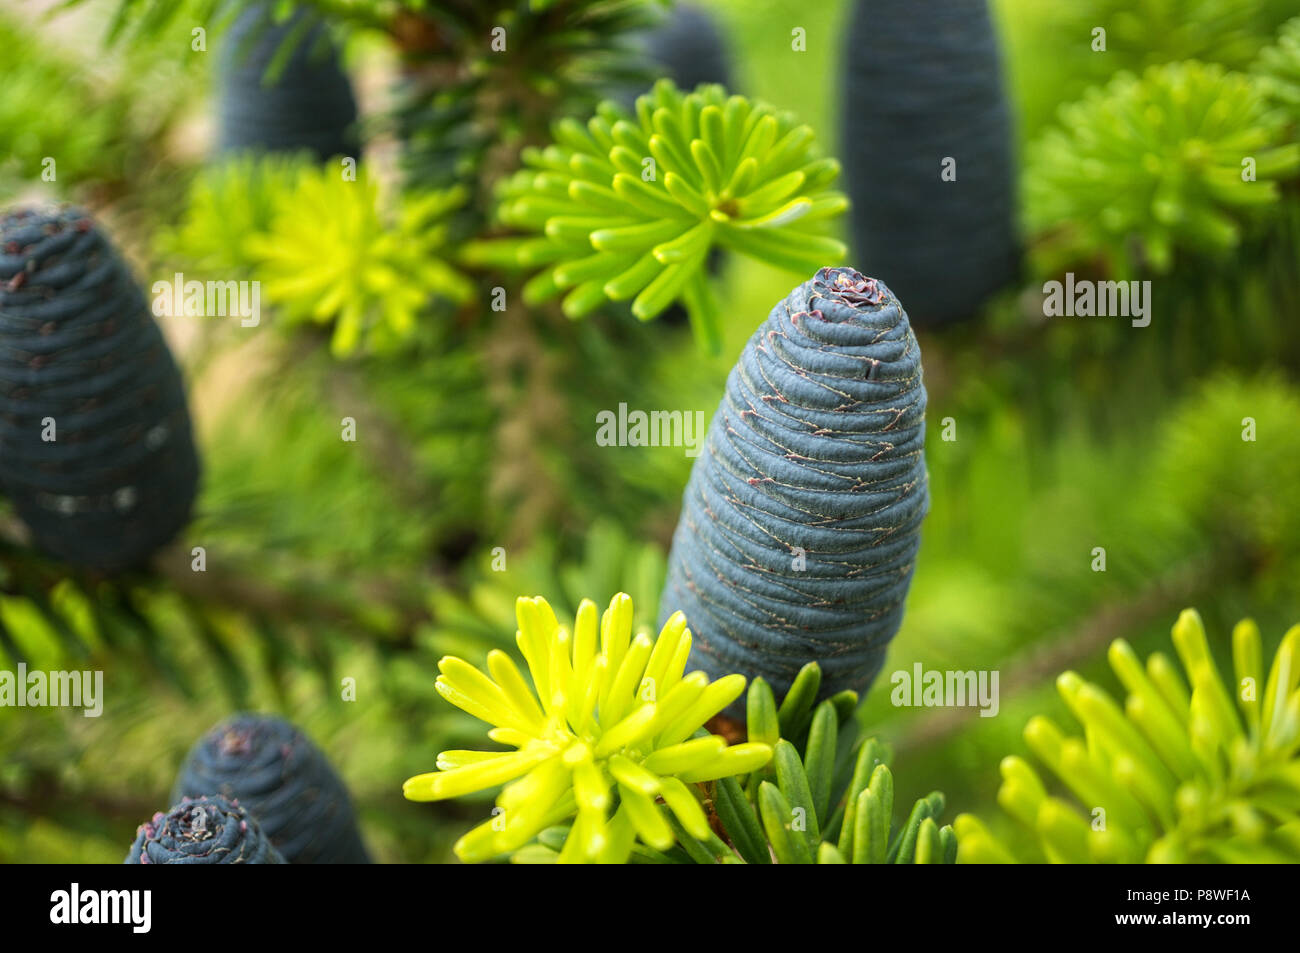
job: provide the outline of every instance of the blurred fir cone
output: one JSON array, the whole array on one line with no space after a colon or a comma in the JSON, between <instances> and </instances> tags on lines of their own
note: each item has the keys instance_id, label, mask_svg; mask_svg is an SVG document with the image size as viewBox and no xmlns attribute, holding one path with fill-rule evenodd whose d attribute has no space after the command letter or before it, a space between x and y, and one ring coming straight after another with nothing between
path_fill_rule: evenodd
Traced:
<instances>
[{"instance_id":1,"label":"blurred fir cone","mask_svg":"<svg viewBox=\"0 0 1300 953\"><path fill-rule=\"evenodd\" d=\"M744 692L745 678L734 674L712 681L700 672L685 673L692 637L684 615L674 612L657 636L633 631L634 607L626 593L618 593L601 614L592 600L581 601L571 628L562 624L544 597L516 600L517 645L525 660L532 686L507 652L489 651L486 673L453 656L442 658L435 688L447 701L493 726L488 738L515 751L444 750L437 757L436 770L407 779L403 794L413 801L438 801L503 786L491 818L464 835L454 847L458 858L471 863L524 849L540 833L572 818L554 852L565 863L625 863L646 850L661 853L689 840L714 840L695 785L757 770L771 760L771 747L762 743L729 745L723 736L707 734L704 725Z\"/></svg>"},{"instance_id":2,"label":"blurred fir cone","mask_svg":"<svg viewBox=\"0 0 1300 953\"><path fill-rule=\"evenodd\" d=\"M907 303L915 325L922 327L969 319L988 296L1013 281L1019 266L1014 224L1015 192L1010 109L1004 91L996 37L985 0L858 0L850 17L843 93L842 146L847 188L853 203L853 249L856 265L884 278Z\"/></svg>"},{"instance_id":3,"label":"blurred fir cone","mask_svg":"<svg viewBox=\"0 0 1300 953\"><path fill-rule=\"evenodd\" d=\"M285 860L272 844L251 814L240 803L221 797L204 797L196 799L186 798L165 813L156 813L150 822L140 825L124 864L284 864Z\"/></svg>"},{"instance_id":4,"label":"blurred fir cone","mask_svg":"<svg viewBox=\"0 0 1300 953\"><path fill-rule=\"evenodd\" d=\"M264 832L289 863L370 863L369 857L362 842L348 792L322 752L293 725L278 717L243 713L218 724L194 745L183 764L172 795L173 800L215 794L242 802L258 820Z\"/></svg>"},{"instance_id":5,"label":"blurred fir cone","mask_svg":"<svg viewBox=\"0 0 1300 953\"><path fill-rule=\"evenodd\" d=\"M1279 31L1276 43L1262 50L1250 71L1261 79L1261 84L1269 98L1280 105L1287 111L1292 122L1300 121L1300 16L1288 21Z\"/></svg>"},{"instance_id":6,"label":"blurred fir cone","mask_svg":"<svg viewBox=\"0 0 1300 953\"><path fill-rule=\"evenodd\" d=\"M772 750L773 757L748 774L728 774L708 783L705 803L713 812L703 837L697 837L680 824L673 825L677 843L662 850L639 843L630 857L631 863L756 864L955 864L958 844L952 826L938 824L946 806L943 793L935 790L915 802L899 825L894 825L894 777L889 766L890 750L874 737L861 739L856 718L857 693L845 690L815 705L822 674L817 662L803 667L779 708L769 685L761 678L751 681L746 697L748 744ZM511 855L513 864L561 863L573 825L558 825L541 832L536 841Z\"/></svg>"},{"instance_id":7,"label":"blurred fir cone","mask_svg":"<svg viewBox=\"0 0 1300 953\"><path fill-rule=\"evenodd\" d=\"M300 6L288 19L276 19L271 3L253 3L244 11L224 37L219 65L218 146L220 152L250 151L285 152L309 150L321 160L337 156L357 156L361 146L356 136L357 108L350 81L340 65L338 51L318 14Z\"/></svg>"},{"instance_id":8,"label":"blurred fir cone","mask_svg":"<svg viewBox=\"0 0 1300 953\"><path fill-rule=\"evenodd\" d=\"M641 86L649 82L642 62L631 51L629 38L654 23L652 4L617 0L444 0L436 4L411 3L392 20L390 31L401 54L402 78L396 90L395 131L403 146L403 164L412 185L440 188L461 184L473 191L470 207L475 219L488 216L496 183L517 168L520 148L547 141L547 130L556 116L585 113L612 89Z\"/></svg>"},{"instance_id":9,"label":"blurred fir cone","mask_svg":"<svg viewBox=\"0 0 1300 953\"><path fill-rule=\"evenodd\" d=\"M678 89L689 92L702 84L719 84L734 93L731 59L726 38L713 16L707 11L695 5L678 3L654 26L641 32L633 40L634 50L649 64L653 79L668 77ZM628 113L635 113L635 98L649 90L649 85L623 88L613 97Z\"/></svg>"},{"instance_id":10,"label":"blurred fir cone","mask_svg":"<svg viewBox=\"0 0 1300 953\"><path fill-rule=\"evenodd\" d=\"M919 349L902 306L886 286L847 268L826 268L793 291L754 334L728 378L726 393L709 429L706 449L694 466L673 543L660 614L685 611L696 633L690 662L713 676L734 672L765 679L783 696L807 661L821 662L823 697L849 688L864 693L880 668L888 644L899 627L919 542L919 526L928 508L928 486L923 454L925 397Z\"/></svg>"},{"instance_id":11,"label":"blurred fir cone","mask_svg":"<svg viewBox=\"0 0 1300 953\"><path fill-rule=\"evenodd\" d=\"M198 484L199 468L181 376L142 293L108 240L79 209L17 210L0 215L0 487L11 499L39 547L73 564L110 572L135 567L175 536L188 520Z\"/></svg>"}]
</instances>

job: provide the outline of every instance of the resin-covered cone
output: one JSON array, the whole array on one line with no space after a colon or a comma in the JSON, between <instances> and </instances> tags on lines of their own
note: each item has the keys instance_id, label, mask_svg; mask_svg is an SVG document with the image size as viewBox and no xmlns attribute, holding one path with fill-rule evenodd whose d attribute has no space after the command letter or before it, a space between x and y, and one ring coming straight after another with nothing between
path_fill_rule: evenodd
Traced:
<instances>
[{"instance_id":1,"label":"resin-covered cone","mask_svg":"<svg viewBox=\"0 0 1300 953\"><path fill-rule=\"evenodd\" d=\"M218 71L218 143L220 152L250 151L289 152L308 150L321 159L359 154L359 144L355 134L357 108L351 83L341 67L338 52L318 15L302 7L284 22L273 22L268 4L255 3L244 11L223 39ZM268 67L286 42L293 43L292 52L278 74L268 75Z\"/></svg>"},{"instance_id":2,"label":"resin-covered cone","mask_svg":"<svg viewBox=\"0 0 1300 953\"><path fill-rule=\"evenodd\" d=\"M165 813L156 813L152 819L140 826L124 864L284 864L285 860L271 843L253 816L240 803L217 796L183 800Z\"/></svg>"},{"instance_id":3,"label":"resin-covered cone","mask_svg":"<svg viewBox=\"0 0 1300 953\"><path fill-rule=\"evenodd\" d=\"M0 216L0 489L9 497L40 548L68 562L104 571L118 571L141 564L159 547L172 539L188 520L197 488L199 468L181 376L142 292L106 238L81 210L65 209L12 211Z\"/></svg>"},{"instance_id":4,"label":"resin-covered cone","mask_svg":"<svg viewBox=\"0 0 1300 953\"><path fill-rule=\"evenodd\" d=\"M847 268L823 269L778 304L745 347L709 429L705 450L695 463L674 537L660 615L683 611L695 636L689 663L714 677L733 672L765 678L781 698L802 666L814 660L823 668L822 697L850 688L864 694L883 663L886 648L899 627L919 543L919 527L928 508L928 485L923 453L926 398L918 346L900 302L885 285Z\"/></svg>"},{"instance_id":5,"label":"resin-covered cone","mask_svg":"<svg viewBox=\"0 0 1300 953\"><path fill-rule=\"evenodd\" d=\"M850 13L842 97L842 154L847 190L852 200L853 253L856 266L884 278L906 303L914 325L924 327L971 318L990 295L1014 281L1020 264L1015 228L1015 183L1010 109L1004 90L997 40L985 0L857 0Z\"/></svg>"},{"instance_id":6,"label":"resin-covered cone","mask_svg":"<svg viewBox=\"0 0 1300 953\"><path fill-rule=\"evenodd\" d=\"M370 863L360 836L350 796L323 753L293 725L279 717L241 713L216 726L197 742L182 767L173 792L173 800L215 793L238 801L257 817L262 829L289 863Z\"/></svg>"}]
</instances>

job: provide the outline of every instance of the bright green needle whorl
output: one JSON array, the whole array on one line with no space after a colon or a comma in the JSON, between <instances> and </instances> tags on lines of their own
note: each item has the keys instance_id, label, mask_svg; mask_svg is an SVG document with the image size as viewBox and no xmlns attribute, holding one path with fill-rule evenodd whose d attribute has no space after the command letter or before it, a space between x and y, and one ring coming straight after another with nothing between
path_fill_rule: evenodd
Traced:
<instances>
[{"instance_id":1,"label":"bright green needle whorl","mask_svg":"<svg viewBox=\"0 0 1300 953\"><path fill-rule=\"evenodd\" d=\"M1152 67L1139 76L1124 72L1060 110L1061 123L1029 147L1026 175L1026 216L1032 228L1053 234L1040 255L1066 264L1104 260L1116 276L1127 277L1138 270L1166 274L1180 257L1223 258L1237 248L1250 226L1266 217L1281 195L1277 182L1300 167L1300 148L1288 137L1284 113L1269 102L1264 82L1214 65L1191 61ZM1254 179L1244 176L1247 156L1253 164Z\"/></svg>"},{"instance_id":2,"label":"bright green needle whorl","mask_svg":"<svg viewBox=\"0 0 1300 953\"><path fill-rule=\"evenodd\" d=\"M534 304L561 297L566 315L582 318L609 301L630 301L633 315L650 321L678 301L685 306L698 340L710 351L720 347L721 310L707 279L709 252L717 246L804 274L845 255L845 245L821 233L827 221L847 209L847 198L829 188L839 173L839 162L816 154L812 129L777 111L709 85L685 94L664 79L636 102L635 116L605 102L586 125L568 118L554 126L555 144L523 153L526 167L502 185L500 220L531 237L478 243L469 253L477 261L541 270L525 285L525 301Z\"/></svg>"},{"instance_id":3,"label":"bright green needle whorl","mask_svg":"<svg viewBox=\"0 0 1300 953\"><path fill-rule=\"evenodd\" d=\"M243 803L257 818L265 834L290 864L362 864L370 862L358 828L349 792L323 753L296 727L280 717L243 713L218 724L195 744L182 766L173 791L173 800L215 794Z\"/></svg>"},{"instance_id":4,"label":"bright green needle whorl","mask_svg":"<svg viewBox=\"0 0 1300 953\"><path fill-rule=\"evenodd\" d=\"M1004 90L996 32L985 0L857 0L850 15L844 61L842 140L846 184L853 201L854 262L866 271L884 277L906 302L915 327L928 327L972 318L987 297L1014 281L1020 263L1015 225L1016 189L1010 107Z\"/></svg>"}]
</instances>

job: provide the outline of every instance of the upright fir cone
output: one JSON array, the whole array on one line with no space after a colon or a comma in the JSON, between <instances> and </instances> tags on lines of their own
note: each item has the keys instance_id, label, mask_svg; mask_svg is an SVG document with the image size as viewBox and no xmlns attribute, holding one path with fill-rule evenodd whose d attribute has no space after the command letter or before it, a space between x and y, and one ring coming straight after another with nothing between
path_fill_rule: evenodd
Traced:
<instances>
[{"instance_id":1,"label":"upright fir cone","mask_svg":"<svg viewBox=\"0 0 1300 953\"><path fill-rule=\"evenodd\" d=\"M919 542L919 527L928 509L928 485L923 453L926 398L918 345L901 304L888 287L849 268L826 268L792 291L751 338L734 368L685 492L682 513L674 537L660 615L684 611L695 637L689 663L714 677L733 672L765 678L782 697L803 665L816 660L823 669L822 697L850 688L864 694L883 663L886 648L900 625Z\"/></svg>"},{"instance_id":2,"label":"upright fir cone","mask_svg":"<svg viewBox=\"0 0 1300 953\"><path fill-rule=\"evenodd\" d=\"M142 563L187 523L197 488L199 468L181 376L143 294L109 242L84 213L71 207L51 210L15 210L0 215L0 489L9 496L40 548L70 563L104 571L121 571Z\"/></svg>"},{"instance_id":3,"label":"upright fir cone","mask_svg":"<svg viewBox=\"0 0 1300 953\"><path fill-rule=\"evenodd\" d=\"M141 826L123 864L284 864L285 860L270 842L252 815L237 802L221 797L202 797L197 799L186 798L166 812L156 813L151 820Z\"/></svg>"},{"instance_id":4,"label":"upright fir cone","mask_svg":"<svg viewBox=\"0 0 1300 953\"><path fill-rule=\"evenodd\" d=\"M371 862L359 833L350 796L323 753L292 724L275 716L239 714L217 725L196 743L183 764L173 791L173 800L212 793L237 800L257 817L263 831L289 863L319 864Z\"/></svg>"},{"instance_id":5,"label":"upright fir cone","mask_svg":"<svg viewBox=\"0 0 1300 953\"><path fill-rule=\"evenodd\" d=\"M885 277L906 303L915 326L926 327L973 317L986 298L1014 280L1020 264L1014 222L1016 197L1010 108L1004 91L998 45L986 0L857 0L850 15L842 96L842 149L847 190L852 200L853 252L858 266Z\"/></svg>"},{"instance_id":6,"label":"upright fir cone","mask_svg":"<svg viewBox=\"0 0 1300 953\"><path fill-rule=\"evenodd\" d=\"M338 52L318 14L301 6L287 20L277 23L272 20L272 3L253 3L241 14L223 40L218 69L218 147L220 152L244 151L289 152L308 150L321 160L339 156L356 156L361 148L355 130L358 114L351 83L341 66ZM295 45L278 76L268 77L267 68L286 41Z\"/></svg>"}]
</instances>

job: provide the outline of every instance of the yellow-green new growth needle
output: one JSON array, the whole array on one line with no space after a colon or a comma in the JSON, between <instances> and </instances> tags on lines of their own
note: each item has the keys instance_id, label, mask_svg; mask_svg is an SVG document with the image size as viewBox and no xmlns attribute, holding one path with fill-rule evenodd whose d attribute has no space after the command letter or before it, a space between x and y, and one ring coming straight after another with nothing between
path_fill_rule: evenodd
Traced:
<instances>
[{"instance_id":1,"label":"yellow-green new growth needle","mask_svg":"<svg viewBox=\"0 0 1300 953\"><path fill-rule=\"evenodd\" d=\"M494 727L489 736L516 749L504 752L447 751L438 756L436 771L410 778L403 787L406 798L419 801L447 799L504 784L493 817L461 838L454 850L465 861L478 861L527 848L516 860L621 863L633 856L637 840L655 851L665 851L678 840L678 829L695 844L717 843L695 785L753 772L771 760L772 746L754 742L730 746L718 735L691 736L744 691L745 679L735 674L710 683L703 673L684 674L692 636L682 613L671 616L656 639L632 631L632 602L626 594L618 594L597 623L597 607L587 599L579 606L572 630L561 625L546 600L521 598L516 603L517 641L532 684L504 651L489 653L487 674L457 657L443 658L435 688L449 702ZM542 832L572 818L560 850L530 844Z\"/></svg>"},{"instance_id":2,"label":"yellow-green new growth needle","mask_svg":"<svg viewBox=\"0 0 1300 953\"><path fill-rule=\"evenodd\" d=\"M835 756L843 733L857 731L853 716L858 697L849 691L815 703L821 680L820 667L814 662L804 666L778 710L770 685L756 678L749 688L747 707L751 743L770 738L776 745L771 768L750 778L748 793L736 778L726 778L715 787L713 803L720 823L738 859L748 863L811 864L956 863L957 841L953 828L937 824L944 809L944 796L936 791L915 803L905 823L893 830L894 780L887 763L888 750L874 738L866 738L857 747L854 769L846 786L834 786Z\"/></svg>"}]
</instances>

